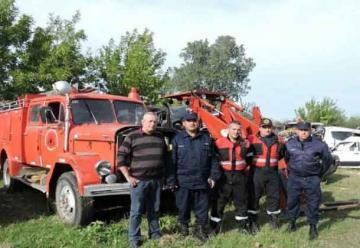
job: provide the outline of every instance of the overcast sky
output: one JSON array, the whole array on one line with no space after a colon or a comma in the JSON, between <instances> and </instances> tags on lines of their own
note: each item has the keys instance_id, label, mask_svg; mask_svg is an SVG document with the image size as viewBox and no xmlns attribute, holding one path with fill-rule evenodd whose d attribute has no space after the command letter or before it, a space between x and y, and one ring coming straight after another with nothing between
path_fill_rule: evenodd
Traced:
<instances>
[{"instance_id":1,"label":"overcast sky","mask_svg":"<svg viewBox=\"0 0 360 248\"><path fill-rule=\"evenodd\" d=\"M78 9L82 15L78 27L84 29L88 37L84 47L89 47L94 51L104 45L112 38L119 42L121 35L136 28L140 30L147 28L154 32L155 47L163 49L167 54L166 66L178 66L181 62L179 55L188 42L201 39L208 39L211 43L220 35L230 35L236 38L237 44L244 44L248 56L254 59L256 66L250 75L251 92L243 99L247 102L254 102L260 106L263 115L280 120L295 118L294 110L313 97L318 101L327 96L337 101L338 106L344 110L347 116L360 114L360 1L356 0L247 0L220 1L210 0L158 0L61 0L17 0L16 4L20 12L31 15L34 19L37 26L45 26L50 12L68 20Z\"/></svg>"}]
</instances>

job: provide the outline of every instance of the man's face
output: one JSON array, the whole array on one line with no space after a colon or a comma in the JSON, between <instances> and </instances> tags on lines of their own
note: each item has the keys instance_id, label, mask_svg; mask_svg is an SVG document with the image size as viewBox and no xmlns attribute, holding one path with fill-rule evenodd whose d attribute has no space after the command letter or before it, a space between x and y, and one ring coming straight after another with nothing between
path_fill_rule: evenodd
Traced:
<instances>
[{"instance_id":1,"label":"man's face","mask_svg":"<svg viewBox=\"0 0 360 248\"><path fill-rule=\"evenodd\" d=\"M311 134L311 130L309 129L297 129L296 132L300 140L303 141L307 139Z\"/></svg>"},{"instance_id":2,"label":"man's face","mask_svg":"<svg viewBox=\"0 0 360 248\"><path fill-rule=\"evenodd\" d=\"M142 130L146 133L150 133L154 132L157 126L157 117L154 115L145 115L142 121Z\"/></svg>"},{"instance_id":3,"label":"man's face","mask_svg":"<svg viewBox=\"0 0 360 248\"><path fill-rule=\"evenodd\" d=\"M265 137L269 136L272 132L272 128L271 126L263 125L265 126L261 126L259 129L260 133L260 136Z\"/></svg>"},{"instance_id":4,"label":"man's face","mask_svg":"<svg viewBox=\"0 0 360 248\"><path fill-rule=\"evenodd\" d=\"M241 134L241 126L237 124L233 124L235 123L231 124L230 125L228 128L228 134L230 138L235 140L239 138Z\"/></svg>"},{"instance_id":5,"label":"man's face","mask_svg":"<svg viewBox=\"0 0 360 248\"><path fill-rule=\"evenodd\" d=\"M186 131L191 132L196 132L199 126L198 120L184 120L183 123L183 125Z\"/></svg>"}]
</instances>

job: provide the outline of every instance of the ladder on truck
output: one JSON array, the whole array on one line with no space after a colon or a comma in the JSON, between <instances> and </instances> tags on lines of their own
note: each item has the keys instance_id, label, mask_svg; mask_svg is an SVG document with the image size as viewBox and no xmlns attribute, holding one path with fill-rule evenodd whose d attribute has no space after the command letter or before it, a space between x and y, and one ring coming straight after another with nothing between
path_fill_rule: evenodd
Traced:
<instances>
[{"instance_id":1,"label":"ladder on truck","mask_svg":"<svg viewBox=\"0 0 360 248\"><path fill-rule=\"evenodd\" d=\"M20 99L13 101L4 102L0 102L0 113L23 108L25 105L25 99L23 98L24 99Z\"/></svg>"}]
</instances>

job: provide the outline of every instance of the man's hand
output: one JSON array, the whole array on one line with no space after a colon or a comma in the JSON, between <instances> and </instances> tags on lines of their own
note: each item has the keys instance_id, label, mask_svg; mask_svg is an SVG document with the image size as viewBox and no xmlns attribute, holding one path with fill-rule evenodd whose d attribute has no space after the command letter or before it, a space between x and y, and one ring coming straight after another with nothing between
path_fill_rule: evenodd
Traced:
<instances>
[{"instance_id":1,"label":"man's hand","mask_svg":"<svg viewBox=\"0 0 360 248\"><path fill-rule=\"evenodd\" d=\"M211 189L214 188L215 184L215 181L210 178L208 180L209 185Z\"/></svg>"},{"instance_id":2,"label":"man's hand","mask_svg":"<svg viewBox=\"0 0 360 248\"><path fill-rule=\"evenodd\" d=\"M128 183L131 183L129 184L133 187L136 187L138 183L140 180L137 179L131 176L129 172L129 167L127 166L119 166L119 169L122 173L126 179Z\"/></svg>"},{"instance_id":3,"label":"man's hand","mask_svg":"<svg viewBox=\"0 0 360 248\"><path fill-rule=\"evenodd\" d=\"M129 176L126 178L128 182L129 182L132 187L136 187L139 181L139 180L131 176Z\"/></svg>"}]
</instances>

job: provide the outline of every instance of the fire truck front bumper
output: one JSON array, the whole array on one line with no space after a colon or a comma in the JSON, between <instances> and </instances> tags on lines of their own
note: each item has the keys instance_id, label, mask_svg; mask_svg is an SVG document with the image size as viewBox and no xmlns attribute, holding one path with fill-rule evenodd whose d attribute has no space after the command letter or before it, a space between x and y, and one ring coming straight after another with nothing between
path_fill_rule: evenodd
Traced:
<instances>
[{"instance_id":1,"label":"fire truck front bumper","mask_svg":"<svg viewBox=\"0 0 360 248\"><path fill-rule=\"evenodd\" d=\"M88 185L84 186L84 197L96 197L100 196L121 195L129 195L130 193L130 184L128 183L114 183L110 184L102 184Z\"/></svg>"}]
</instances>

